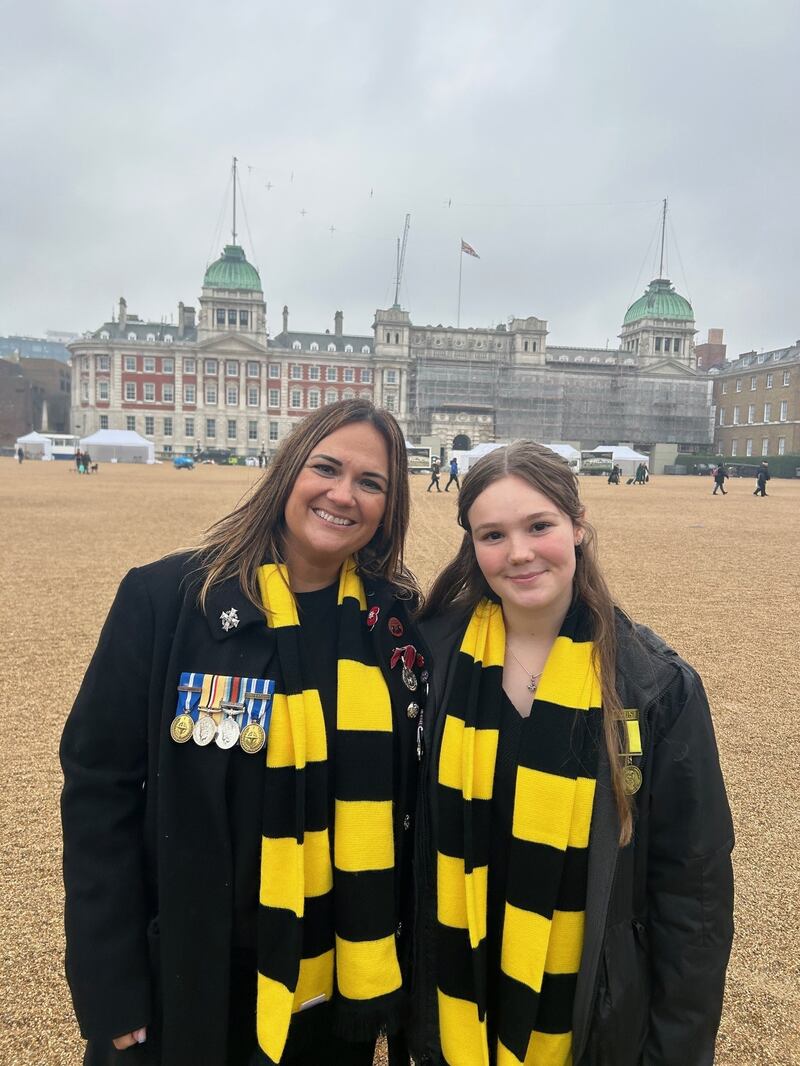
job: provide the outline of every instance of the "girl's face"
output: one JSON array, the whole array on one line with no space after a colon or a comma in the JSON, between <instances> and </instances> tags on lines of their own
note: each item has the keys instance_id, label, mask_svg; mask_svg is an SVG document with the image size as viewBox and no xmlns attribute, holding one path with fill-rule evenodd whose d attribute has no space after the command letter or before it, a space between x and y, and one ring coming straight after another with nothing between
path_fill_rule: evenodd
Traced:
<instances>
[{"instance_id":1,"label":"girl's face","mask_svg":"<svg viewBox=\"0 0 800 1066\"><path fill-rule=\"evenodd\" d=\"M524 480L514 475L509 475L493 483L476 498L467 515L478 564L489 586L507 608L529 612L538 617L554 618L565 615L571 603L575 570L575 548L583 536L581 529L546 496Z\"/></svg>"}]
</instances>

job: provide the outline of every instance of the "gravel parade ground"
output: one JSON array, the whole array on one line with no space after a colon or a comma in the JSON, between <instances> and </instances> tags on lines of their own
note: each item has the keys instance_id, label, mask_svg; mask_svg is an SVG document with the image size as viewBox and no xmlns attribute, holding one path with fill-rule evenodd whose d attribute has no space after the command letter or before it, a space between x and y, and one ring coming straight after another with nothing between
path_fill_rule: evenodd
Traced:
<instances>
[{"instance_id":1,"label":"gravel parade ground","mask_svg":"<svg viewBox=\"0 0 800 1066\"><path fill-rule=\"evenodd\" d=\"M771 480L767 499L753 498L753 481L730 479L727 497L713 497L711 478L659 476L645 486L608 486L604 478L580 479L590 518L598 531L603 565L619 603L637 620L653 627L699 670L709 694L736 828L737 928L717 1057L720 1066L800 1066L800 717L797 713L799 626L797 558L800 541L800 481ZM71 463L0 460L0 512L3 516L2 595L0 602L3 742L0 757L4 796L0 818L3 851L0 910L3 931L0 1060L8 1066L75 1066L81 1062L81 1044L63 975L61 848L58 806L61 778L57 754L61 731L119 581L127 569L194 541L202 529L231 509L259 479L259 469L206 467L180 472L170 466L101 465L97 475L79 476ZM427 477L412 477L413 513L407 560L425 588L460 543L455 494L426 494Z\"/></svg>"}]
</instances>

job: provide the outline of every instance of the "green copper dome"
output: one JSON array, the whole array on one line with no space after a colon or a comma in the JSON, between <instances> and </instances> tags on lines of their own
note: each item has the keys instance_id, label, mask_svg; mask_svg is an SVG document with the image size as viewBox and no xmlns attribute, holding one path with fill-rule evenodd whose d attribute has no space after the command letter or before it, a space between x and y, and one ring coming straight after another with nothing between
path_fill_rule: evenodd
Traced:
<instances>
[{"instance_id":1,"label":"green copper dome","mask_svg":"<svg viewBox=\"0 0 800 1066\"><path fill-rule=\"evenodd\" d=\"M645 293L628 308L624 318L624 326L645 318L675 319L689 321L694 321L694 314L690 302L676 292L670 281L662 278L653 280Z\"/></svg>"},{"instance_id":2,"label":"green copper dome","mask_svg":"<svg viewBox=\"0 0 800 1066\"><path fill-rule=\"evenodd\" d=\"M206 272L203 284L203 288L216 288L234 290L262 291L262 284L257 270L247 262L243 249L237 245L226 245L221 257L209 266Z\"/></svg>"}]
</instances>

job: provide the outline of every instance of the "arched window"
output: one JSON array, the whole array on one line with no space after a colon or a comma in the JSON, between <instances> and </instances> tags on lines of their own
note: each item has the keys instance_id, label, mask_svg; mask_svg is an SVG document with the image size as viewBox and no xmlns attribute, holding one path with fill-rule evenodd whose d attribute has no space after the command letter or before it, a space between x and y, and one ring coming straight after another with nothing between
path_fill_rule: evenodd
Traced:
<instances>
[{"instance_id":1,"label":"arched window","mask_svg":"<svg viewBox=\"0 0 800 1066\"><path fill-rule=\"evenodd\" d=\"M100 339L106 340L110 339L110 336L108 331L102 331L100 334Z\"/></svg>"},{"instance_id":2,"label":"arched window","mask_svg":"<svg viewBox=\"0 0 800 1066\"><path fill-rule=\"evenodd\" d=\"M171 343L173 342L173 338L172 334L166 334L163 339L165 343Z\"/></svg>"},{"instance_id":3,"label":"arched window","mask_svg":"<svg viewBox=\"0 0 800 1066\"><path fill-rule=\"evenodd\" d=\"M529 348L529 341L525 340L523 345L524 351L528 352Z\"/></svg>"},{"instance_id":4,"label":"arched window","mask_svg":"<svg viewBox=\"0 0 800 1066\"><path fill-rule=\"evenodd\" d=\"M127 337L128 341L135 341L137 340L137 336L135 332L129 332Z\"/></svg>"},{"instance_id":5,"label":"arched window","mask_svg":"<svg viewBox=\"0 0 800 1066\"><path fill-rule=\"evenodd\" d=\"M568 362L568 356L564 355L559 355L558 360L560 362Z\"/></svg>"},{"instance_id":6,"label":"arched window","mask_svg":"<svg viewBox=\"0 0 800 1066\"><path fill-rule=\"evenodd\" d=\"M310 351L319 351L319 344L316 342L312 342L310 345Z\"/></svg>"},{"instance_id":7,"label":"arched window","mask_svg":"<svg viewBox=\"0 0 800 1066\"><path fill-rule=\"evenodd\" d=\"M585 361L584 357L581 355L579 355L575 357L575 363L584 363Z\"/></svg>"},{"instance_id":8,"label":"arched window","mask_svg":"<svg viewBox=\"0 0 800 1066\"><path fill-rule=\"evenodd\" d=\"M370 353L370 349L369 345L364 345L361 350L362 354L368 354Z\"/></svg>"},{"instance_id":9,"label":"arched window","mask_svg":"<svg viewBox=\"0 0 800 1066\"><path fill-rule=\"evenodd\" d=\"M155 335L152 333L148 333L146 336L146 340L149 342L155 342Z\"/></svg>"},{"instance_id":10,"label":"arched window","mask_svg":"<svg viewBox=\"0 0 800 1066\"><path fill-rule=\"evenodd\" d=\"M301 342L297 340L295 340L292 345L293 350L300 350L301 348Z\"/></svg>"},{"instance_id":11,"label":"arched window","mask_svg":"<svg viewBox=\"0 0 800 1066\"><path fill-rule=\"evenodd\" d=\"M352 353L353 351L353 347L351 344L347 344L344 349L345 353Z\"/></svg>"},{"instance_id":12,"label":"arched window","mask_svg":"<svg viewBox=\"0 0 800 1066\"><path fill-rule=\"evenodd\" d=\"M335 343L332 342L328 344L327 349L328 352L334 352L336 351L336 347Z\"/></svg>"},{"instance_id":13,"label":"arched window","mask_svg":"<svg viewBox=\"0 0 800 1066\"><path fill-rule=\"evenodd\" d=\"M453 450L460 451L466 451L470 450L471 446L470 438L464 434L459 434L454 437L452 446Z\"/></svg>"},{"instance_id":14,"label":"arched window","mask_svg":"<svg viewBox=\"0 0 800 1066\"><path fill-rule=\"evenodd\" d=\"M590 359L590 363L596 364L600 362L600 360L598 356L592 356Z\"/></svg>"},{"instance_id":15,"label":"arched window","mask_svg":"<svg viewBox=\"0 0 800 1066\"><path fill-rule=\"evenodd\" d=\"M615 357L611 356L607 357L606 356L605 363L608 364L613 364L616 362Z\"/></svg>"}]
</instances>

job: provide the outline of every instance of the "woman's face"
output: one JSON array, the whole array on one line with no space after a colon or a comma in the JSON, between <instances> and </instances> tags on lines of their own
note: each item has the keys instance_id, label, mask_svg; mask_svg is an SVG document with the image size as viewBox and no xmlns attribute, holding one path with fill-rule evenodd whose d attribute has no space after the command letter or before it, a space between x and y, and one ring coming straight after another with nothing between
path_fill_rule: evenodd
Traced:
<instances>
[{"instance_id":1,"label":"woman's face","mask_svg":"<svg viewBox=\"0 0 800 1066\"><path fill-rule=\"evenodd\" d=\"M492 483L476 499L467 515L478 564L489 586L506 607L556 618L557 614L565 615L571 602L575 564L575 547L583 537L582 531L550 499L524 480L513 474Z\"/></svg>"},{"instance_id":2,"label":"woman's face","mask_svg":"<svg viewBox=\"0 0 800 1066\"><path fill-rule=\"evenodd\" d=\"M389 464L387 447L383 437L369 421L346 424L320 441L313 449L295 482L285 506L285 553L290 572L308 569L337 571L346 558L366 545L373 537L384 515L388 488Z\"/></svg>"}]
</instances>

